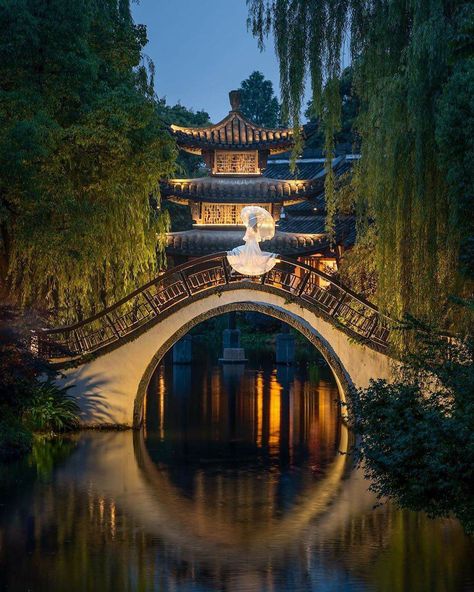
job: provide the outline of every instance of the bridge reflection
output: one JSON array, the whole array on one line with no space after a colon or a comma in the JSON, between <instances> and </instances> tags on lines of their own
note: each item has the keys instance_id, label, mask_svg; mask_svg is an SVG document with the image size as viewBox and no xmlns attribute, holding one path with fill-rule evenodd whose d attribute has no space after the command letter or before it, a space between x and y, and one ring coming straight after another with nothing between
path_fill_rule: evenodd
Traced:
<instances>
[{"instance_id":1,"label":"bridge reflection","mask_svg":"<svg viewBox=\"0 0 474 592\"><path fill-rule=\"evenodd\" d=\"M231 592L272 590L278 592L302 590L396 590L451 592L467 589L462 582L473 582L472 547L454 521L429 521L424 515L398 511L388 505L373 511L375 500L361 474L351 470L351 456L338 454L349 450L350 436L340 418L337 387L331 373L316 367L310 372L285 367L253 370L242 366L207 367L203 365L167 367L161 364L150 383L146 405L145 429L133 432L83 432L77 436L77 450L68 458L62 458L52 477L29 488L22 483L3 509L0 503L0 588L15 590L35 589L81 591L85 589L148 590L224 590Z\"/></svg>"},{"instance_id":2,"label":"bridge reflection","mask_svg":"<svg viewBox=\"0 0 474 592\"><path fill-rule=\"evenodd\" d=\"M147 442L162 461L170 446L159 446L166 439L173 442L173 460L178 461L185 457L189 461L207 455L217 460L238 462L240 453L246 458L252 456L258 463L274 461L277 455L280 463L295 463L307 459L315 464L334 456L337 444L339 407L336 402L339 397L337 388L329 372L323 370L325 377L315 386L295 373L293 368L284 366L271 370L246 371L242 365L225 365L221 368L215 367L210 371L197 365L166 367L161 364L149 385L145 419Z\"/></svg>"},{"instance_id":3,"label":"bridge reflection","mask_svg":"<svg viewBox=\"0 0 474 592\"><path fill-rule=\"evenodd\" d=\"M303 524L325 509L337 490L346 466L346 458L338 453L347 447L348 433L339 421L338 390L329 373L315 384L289 367L254 371L235 366L214 367L211 371L201 366L162 366L158 369L151 383L147 398L146 431L136 445L137 460L145 478L159 494L160 503L170 504L173 509L175 535L181 528L185 540L199 553L209 544L218 555L233 547L236 556L251 549L255 559L266 549L284 548L283 540L289 541Z\"/></svg>"},{"instance_id":4,"label":"bridge reflection","mask_svg":"<svg viewBox=\"0 0 474 592\"><path fill-rule=\"evenodd\" d=\"M266 528L263 521L245 533L235 518L227 529L222 518L215 519L172 483L165 472L150 457L143 434L92 432L80 434L75 453L55 471L54 478L39 482L31 489L22 484L18 495L11 498L0 513L0 584L5 580L11 590L37 589L78 592L85 589L147 590L225 590L232 592L271 590L278 591L345 589L358 590L397 590L451 592L468 589L474 575L471 558L473 547L454 521L431 521L425 516L396 510L388 505L373 511L374 500L367 492L368 485L356 471L347 476L345 457L338 457L329 465L323 478L307 489L303 501L281 516L272 516ZM11 562L11 570L3 570Z\"/></svg>"}]
</instances>

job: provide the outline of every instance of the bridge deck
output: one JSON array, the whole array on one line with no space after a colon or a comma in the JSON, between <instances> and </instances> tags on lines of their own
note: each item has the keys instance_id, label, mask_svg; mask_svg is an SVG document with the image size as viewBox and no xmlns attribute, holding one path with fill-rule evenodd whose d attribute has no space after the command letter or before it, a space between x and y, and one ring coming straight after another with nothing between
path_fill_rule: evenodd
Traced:
<instances>
[{"instance_id":1,"label":"bridge deck","mask_svg":"<svg viewBox=\"0 0 474 592\"><path fill-rule=\"evenodd\" d=\"M315 308L318 312L345 331L377 350L386 351L390 330L390 319L380 313L375 306L325 273L291 259L280 257L275 267L269 272L260 277L247 277L236 273L228 264L225 251L190 261L167 271L110 307L83 321L69 326L32 332L32 348L37 354L57 362L75 360L125 340L136 332L146 330L147 326L158 322L160 317L207 292L253 286L257 289L268 289L287 294L289 300L298 302L304 307Z\"/></svg>"}]
</instances>

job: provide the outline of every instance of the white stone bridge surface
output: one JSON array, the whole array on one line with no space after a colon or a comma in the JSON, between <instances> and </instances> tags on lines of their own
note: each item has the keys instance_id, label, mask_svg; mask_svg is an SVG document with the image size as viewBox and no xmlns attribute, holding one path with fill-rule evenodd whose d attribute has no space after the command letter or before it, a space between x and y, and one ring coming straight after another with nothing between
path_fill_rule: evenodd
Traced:
<instances>
[{"instance_id":1,"label":"white stone bridge surface","mask_svg":"<svg viewBox=\"0 0 474 592\"><path fill-rule=\"evenodd\" d=\"M392 379L394 363L387 354L390 323L374 306L323 272L289 259L281 258L271 271L259 278L250 278L234 273L228 264L224 252L191 261L169 270L119 302L91 318L71 326L34 332L32 340L32 349L59 365L63 374L62 383L71 386L70 394L76 396L81 409L81 419L84 426L118 425L137 427L142 423L143 403L151 376L166 352L193 327L205 320L232 311L257 311L282 320L302 333L322 354L334 372L342 401L353 387L366 387L371 379Z\"/></svg>"}]
</instances>

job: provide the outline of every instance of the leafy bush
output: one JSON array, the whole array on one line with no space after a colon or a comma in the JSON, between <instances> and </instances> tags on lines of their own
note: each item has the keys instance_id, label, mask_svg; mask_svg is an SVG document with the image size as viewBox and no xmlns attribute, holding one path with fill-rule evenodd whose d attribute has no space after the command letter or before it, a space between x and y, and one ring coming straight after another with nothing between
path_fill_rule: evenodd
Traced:
<instances>
[{"instance_id":1,"label":"leafy bush","mask_svg":"<svg viewBox=\"0 0 474 592\"><path fill-rule=\"evenodd\" d=\"M76 427L78 422L77 405L67 394L66 390L55 386L53 381L58 372L43 361L33 356L28 346L28 327L21 326L25 319L16 311L0 306L0 460L10 459L21 456L31 449L33 438L32 431L59 432ZM44 376L49 376L46 382Z\"/></svg>"},{"instance_id":2,"label":"leafy bush","mask_svg":"<svg viewBox=\"0 0 474 592\"><path fill-rule=\"evenodd\" d=\"M418 342L419 346L417 354L407 359L397 382L390 384L384 381L373 381L368 388L355 393L350 405L359 442L357 452L367 478L371 480L371 489L380 498L390 496L402 506L417 511L424 510L431 516L454 515L460 519L466 531L474 533L474 437L474 390L473 343L469 340L452 342L427 332Z\"/></svg>"},{"instance_id":3,"label":"leafy bush","mask_svg":"<svg viewBox=\"0 0 474 592\"><path fill-rule=\"evenodd\" d=\"M77 404L67 393L67 388L61 388L56 385L50 380L36 385L30 404L24 414L25 425L33 431L59 433L78 427L78 413L79 409Z\"/></svg>"}]
</instances>

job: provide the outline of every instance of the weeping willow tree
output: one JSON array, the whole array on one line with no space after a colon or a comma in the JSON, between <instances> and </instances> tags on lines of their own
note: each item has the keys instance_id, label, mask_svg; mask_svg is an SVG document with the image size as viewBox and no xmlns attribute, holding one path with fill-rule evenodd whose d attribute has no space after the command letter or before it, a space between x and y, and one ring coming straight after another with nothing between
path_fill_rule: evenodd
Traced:
<instances>
[{"instance_id":1,"label":"weeping willow tree","mask_svg":"<svg viewBox=\"0 0 474 592\"><path fill-rule=\"evenodd\" d=\"M358 240L366 244L365 232L375 233L373 254L378 281L377 299L384 310L398 318L408 312L421 318L452 323L453 314L449 304L449 295L466 293L472 273L472 199L474 184L473 168L469 161L473 153L473 109L474 81L472 5L452 0L248 0L250 26L262 45L267 35L273 31L280 68L283 113L298 127L307 77L311 80L313 104L324 127L326 156L331 159L334 149L334 135L340 127L339 81L344 53L350 54L354 73L354 83L361 107L356 127L361 139L361 159L353 179L354 202L358 216ZM337 205L333 179L330 173L327 180L328 228L332 232Z\"/></svg>"},{"instance_id":2,"label":"weeping willow tree","mask_svg":"<svg viewBox=\"0 0 474 592\"><path fill-rule=\"evenodd\" d=\"M175 146L160 121L153 92L152 70L144 65L141 51L146 42L146 30L132 21L128 0L4 0L0 5L0 26L5 33L0 41L0 266L2 286L16 302L58 312L67 320L80 317L124 295L157 271L163 263L163 237L168 224L168 216L160 213L158 196L151 200L160 178L172 174L176 153Z\"/></svg>"}]
</instances>

